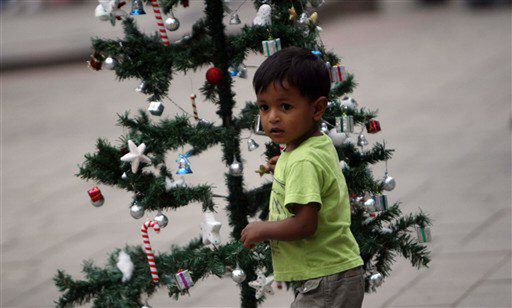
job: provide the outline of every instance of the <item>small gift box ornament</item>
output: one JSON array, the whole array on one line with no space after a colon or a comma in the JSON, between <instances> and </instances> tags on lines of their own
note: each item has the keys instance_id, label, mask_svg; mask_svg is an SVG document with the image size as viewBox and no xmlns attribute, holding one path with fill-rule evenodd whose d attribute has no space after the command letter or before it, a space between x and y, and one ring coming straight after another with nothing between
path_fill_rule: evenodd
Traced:
<instances>
[{"instance_id":1,"label":"small gift box ornament","mask_svg":"<svg viewBox=\"0 0 512 308\"><path fill-rule=\"evenodd\" d=\"M383 211L388 209L388 203L387 196L385 195L376 195L375 197L374 195L375 207L376 211Z\"/></svg>"},{"instance_id":2,"label":"small gift box ornament","mask_svg":"<svg viewBox=\"0 0 512 308\"><path fill-rule=\"evenodd\" d=\"M260 115L258 115L256 121L255 127L254 130L255 134L260 135L265 135L262 124Z\"/></svg>"},{"instance_id":3,"label":"small gift box ornament","mask_svg":"<svg viewBox=\"0 0 512 308\"><path fill-rule=\"evenodd\" d=\"M279 38L275 39L271 39L271 38L268 40L262 41L263 51L264 55L268 57L280 50L281 50L281 42Z\"/></svg>"},{"instance_id":4,"label":"small gift box ornament","mask_svg":"<svg viewBox=\"0 0 512 308\"><path fill-rule=\"evenodd\" d=\"M366 123L366 128L368 133L373 134L374 134L380 131L381 129L379 121L374 120L370 120L370 121Z\"/></svg>"},{"instance_id":5,"label":"small gift box ornament","mask_svg":"<svg viewBox=\"0 0 512 308\"><path fill-rule=\"evenodd\" d=\"M176 275L175 273L175 280L176 284L181 291L188 289L194 285L194 281L192 279L188 270L184 270L180 269Z\"/></svg>"},{"instance_id":6,"label":"small gift box ornament","mask_svg":"<svg viewBox=\"0 0 512 308\"><path fill-rule=\"evenodd\" d=\"M330 74L331 82L334 83L342 82L347 80L348 76L345 66L341 65L334 65L330 67Z\"/></svg>"},{"instance_id":7,"label":"small gift box ornament","mask_svg":"<svg viewBox=\"0 0 512 308\"><path fill-rule=\"evenodd\" d=\"M102 206L104 202L104 198L102 194L100 189L97 187L93 187L92 189L88 190L88 194L89 194L91 200L91 204L96 207L98 207Z\"/></svg>"},{"instance_id":8,"label":"small gift box ornament","mask_svg":"<svg viewBox=\"0 0 512 308\"><path fill-rule=\"evenodd\" d=\"M430 227L425 226L425 227L416 226L416 228L418 240L421 243L431 242L431 234Z\"/></svg>"},{"instance_id":9,"label":"small gift box ornament","mask_svg":"<svg viewBox=\"0 0 512 308\"><path fill-rule=\"evenodd\" d=\"M88 67L92 70L97 71L101 70L103 62L100 60L100 55L99 53L95 53L91 55L89 61L87 61L88 65Z\"/></svg>"},{"instance_id":10,"label":"small gift box ornament","mask_svg":"<svg viewBox=\"0 0 512 308\"><path fill-rule=\"evenodd\" d=\"M161 116L163 112L164 108L164 106L162 102L158 101L152 101L149 106L147 110L153 115L156 116Z\"/></svg>"},{"instance_id":11,"label":"small gift box ornament","mask_svg":"<svg viewBox=\"0 0 512 308\"><path fill-rule=\"evenodd\" d=\"M343 132L348 133L352 133L354 130L354 123L353 116L349 115L342 115L341 117L337 117L335 118L336 122L336 129L338 133Z\"/></svg>"}]
</instances>

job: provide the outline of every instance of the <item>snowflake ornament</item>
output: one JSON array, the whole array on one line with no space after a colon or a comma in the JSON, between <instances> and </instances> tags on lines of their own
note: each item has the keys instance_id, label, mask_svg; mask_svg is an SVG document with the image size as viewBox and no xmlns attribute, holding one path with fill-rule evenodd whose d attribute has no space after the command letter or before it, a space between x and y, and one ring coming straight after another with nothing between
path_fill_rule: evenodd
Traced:
<instances>
[{"instance_id":1,"label":"snowflake ornament","mask_svg":"<svg viewBox=\"0 0 512 308\"><path fill-rule=\"evenodd\" d=\"M274 291L272 287L272 284L274 280L274 276L268 276L268 277L264 275L263 271L259 270L257 272L257 279L253 281L249 282L249 286L255 289L256 289L256 299L260 299L265 294L274 295Z\"/></svg>"}]
</instances>

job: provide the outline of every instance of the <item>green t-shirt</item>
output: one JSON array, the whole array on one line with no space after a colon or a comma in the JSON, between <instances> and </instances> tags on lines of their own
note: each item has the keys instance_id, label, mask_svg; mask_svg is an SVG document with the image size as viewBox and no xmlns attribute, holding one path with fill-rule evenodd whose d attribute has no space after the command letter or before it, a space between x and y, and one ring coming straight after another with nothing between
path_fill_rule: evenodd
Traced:
<instances>
[{"instance_id":1,"label":"green t-shirt","mask_svg":"<svg viewBox=\"0 0 512 308\"><path fill-rule=\"evenodd\" d=\"M291 152L283 152L278 160L274 173L270 203L269 221L280 221L294 215L289 211L289 206L293 204L307 204L313 202L320 204L318 215L318 226L315 234L304 239L295 241L270 241L275 281L294 281L310 279L334 274L363 265L358 245L350 230L350 208L348 192L344 177L339 166L338 156L330 138L325 135L311 137Z\"/></svg>"}]
</instances>

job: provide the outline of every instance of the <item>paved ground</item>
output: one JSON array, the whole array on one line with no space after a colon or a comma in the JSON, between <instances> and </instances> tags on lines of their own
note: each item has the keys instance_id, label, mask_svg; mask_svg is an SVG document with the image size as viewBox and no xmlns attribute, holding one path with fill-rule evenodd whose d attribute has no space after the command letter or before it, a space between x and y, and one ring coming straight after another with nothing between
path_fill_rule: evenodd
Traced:
<instances>
[{"instance_id":1,"label":"paved ground","mask_svg":"<svg viewBox=\"0 0 512 308\"><path fill-rule=\"evenodd\" d=\"M323 41L343 56L348 67L355 74L360 85L354 95L364 106L379 108L383 131L370 141L385 140L398 150L389 167L399 186L390 196L391 201L402 200L405 212L417 211L420 207L434 218L431 268L417 271L402 259L398 259L392 275L377 293L365 297L365 307L511 307L511 117L511 16L509 10L468 11L458 3L443 8L419 9L406 2L390 2L380 13L347 17L324 25ZM126 244L140 244L139 223L128 215L130 194L102 186L107 203L99 209L90 207L86 190L93 185L73 177L84 153L91 151L98 135L116 141L122 130L114 126L115 114L128 109L135 110L145 105L143 97L133 91L136 80L118 83L110 72L91 72L82 64L3 73L2 78L2 225L2 264L1 307L49 307L58 294L51 280L58 267L78 276L82 259L93 259L102 264L108 251ZM155 307L229 307L239 305L237 286L228 278L221 280L213 277L198 283L191 296L176 302L168 298L164 289L148 301ZM168 214L171 223L161 234L152 238L155 250L165 250L172 244L182 244L198 233L201 215L199 206L193 205ZM192 160L194 175L188 180L190 184L205 182L216 184L219 194L225 191L221 174L225 171L220 162L220 148L215 148ZM178 76L171 90L171 96L185 108L189 110L190 79ZM260 153L245 153L247 187L257 186L262 181L250 172L261 162ZM235 85L239 103L252 98L250 80L238 80ZM265 303L265 307L286 307L290 301L290 294L280 291ZM214 120L214 106L199 103L201 116ZM193 75L194 88L201 86L204 71ZM258 64L263 57L252 54L247 64ZM179 110L169 105L165 112L170 116ZM375 173L381 175L384 166L376 166Z\"/></svg>"}]
</instances>

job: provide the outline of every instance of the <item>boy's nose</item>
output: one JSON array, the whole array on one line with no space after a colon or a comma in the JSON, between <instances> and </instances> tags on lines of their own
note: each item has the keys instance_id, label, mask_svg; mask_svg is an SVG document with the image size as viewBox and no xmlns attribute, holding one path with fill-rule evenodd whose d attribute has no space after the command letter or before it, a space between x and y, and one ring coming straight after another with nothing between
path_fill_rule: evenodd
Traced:
<instances>
[{"instance_id":1,"label":"boy's nose","mask_svg":"<svg viewBox=\"0 0 512 308\"><path fill-rule=\"evenodd\" d=\"M273 124L276 123L278 123L280 121L280 117L278 113L279 112L274 111L270 111L269 118L269 122Z\"/></svg>"}]
</instances>

